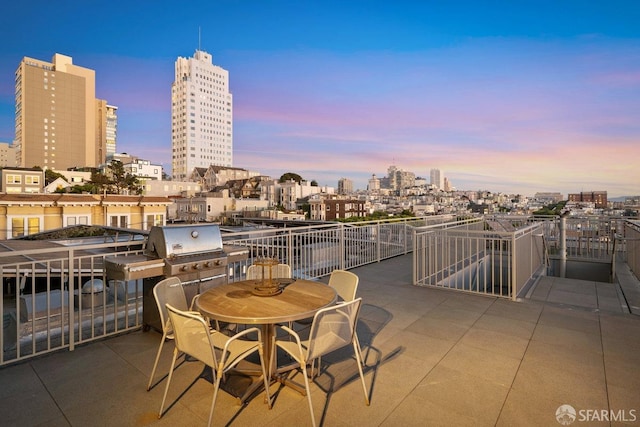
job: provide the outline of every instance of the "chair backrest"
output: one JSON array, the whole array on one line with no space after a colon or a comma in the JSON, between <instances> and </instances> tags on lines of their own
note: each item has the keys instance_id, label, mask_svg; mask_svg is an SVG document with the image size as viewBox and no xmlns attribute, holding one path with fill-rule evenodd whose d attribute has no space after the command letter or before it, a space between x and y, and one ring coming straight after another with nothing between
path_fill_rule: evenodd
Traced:
<instances>
[{"instance_id":1,"label":"chair backrest","mask_svg":"<svg viewBox=\"0 0 640 427\"><path fill-rule=\"evenodd\" d=\"M278 264L273 267L272 274L272 278L291 278L291 269L289 265L285 264ZM252 265L247 268L246 279L249 280L255 280L262 279L263 271L263 267L258 265ZM269 267L264 267L265 270L265 274L269 275L266 271Z\"/></svg>"},{"instance_id":2,"label":"chair backrest","mask_svg":"<svg viewBox=\"0 0 640 427\"><path fill-rule=\"evenodd\" d=\"M160 281L154 286L153 291L162 324L163 329L166 333L170 327L169 317L167 312L166 305L169 304L178 309L184 311L188 310L188 307L184 290L180 279L176 277L170 277Z\"/></svg>"},{"instance_id":3,"label":"chair backrest","mask_svg":"<svg viewBox=\"0 0 640 427\"><path fill-rule=\"evenodd\" d=\"M353 342L360 307L362 299L359 298L352 301L341 303L319 310L314 317L309 334L309 344L307 350L307 360L312 360L323 355L348 345Z\"/></svg>"},{"instance_id":4,"label":"chair backrest","mask_svg":"<svg viewBox=\"0 0 640 427\"><path fill-rule=\"evenodd\" d=\"M201 361L211 367L215 370L217 367L214 349L211 339L208 325L204 319L199 313L180 310L174 307L170 304L165 304L173 329L176 349Z\"/></svg>"},{"instance_id":5,"label":"chair backrest","mask_svg":"<svg viewBox=\"0 0 640 427\"><path fill-rule=\"evenodd\" d=\"M329 281L329 286L334 288L338 296L345 301L351 301L355 299L357 289L359 281L359 277L355 274L344 270L334 270L331 274Z\"/></svg>"}]
</instances>

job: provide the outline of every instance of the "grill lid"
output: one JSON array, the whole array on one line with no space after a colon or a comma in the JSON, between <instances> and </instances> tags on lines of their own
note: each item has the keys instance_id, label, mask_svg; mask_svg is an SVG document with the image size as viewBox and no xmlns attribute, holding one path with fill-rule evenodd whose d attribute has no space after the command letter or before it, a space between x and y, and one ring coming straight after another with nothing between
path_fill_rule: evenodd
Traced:
<instances>
[{"instance_id":1,"label":"grill lid","mask_svg":"<svg viewBox=\"0 0 640 427\"><path fill-rule=\"evenodd\" d=\"M152 256L159 258L173 258L186 255L190 255L202 253L208 253L223 252L223 246L221 234L218 225L210 224L192 224L188 225L168 226L155 226L150 229L147 243L146 254Z\"/></svg>"}]
</instances>

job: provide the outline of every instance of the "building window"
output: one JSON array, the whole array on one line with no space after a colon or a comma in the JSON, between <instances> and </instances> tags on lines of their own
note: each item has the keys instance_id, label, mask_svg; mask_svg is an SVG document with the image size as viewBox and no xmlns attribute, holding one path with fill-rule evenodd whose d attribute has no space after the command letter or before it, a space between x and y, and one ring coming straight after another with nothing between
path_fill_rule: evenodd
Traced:
<instances>
[{"instance_id":1,"label":"building window","mask_svg":"<svg viewBox=\"0 0 640 427\"><path fill-rule=\"evenodd\" d=\"M147 215L147 229L149 229L154 226L162 226L164 223L164 215L160 214L150 214L152 215Z\"/></svg>"},{"instance_id":2,"label":"building window","mask_svg":"<svg viewBox=\"0 0 640 427\"><path fill-rule=\"evenodd\" d=\"M20 175L7 175L7 184L21 184L22 180L22 176Z\"/></svg>"},{"instance_id":3,"label":"building window","mask_svg":"<svg viewBox=\"0 0 640 427\"><path fill-rule=\"evenodd\" d=\"M112 215L114 216L110 216L110 226L113 227L127 228L128 220L127 216L125 215L116 216L118 215Z\"/></svg>"},{"instance_id":4,"label":"building window","mask_svg":"<svg viewBox=\"0 0 640 427\"><path fill-rule=\"evenodd\" d=\"M20 237L26 235L37 233L40 231L40 227L41 219L37 217L31 217L25 218L23 217L11 218L11 226L12 224L11 235L13 237Z\"/></svg>"},{"instance_id":5,"label":"building window","mask_svg":"<svg viewBox=\"0 0 640 427\"><path fill-rule=\"evenodd\" d=\"M15 218L13 219L12 220L12 237L19 237L24 236L24 219L22 218Z\"/></svg>"}]
</instances>

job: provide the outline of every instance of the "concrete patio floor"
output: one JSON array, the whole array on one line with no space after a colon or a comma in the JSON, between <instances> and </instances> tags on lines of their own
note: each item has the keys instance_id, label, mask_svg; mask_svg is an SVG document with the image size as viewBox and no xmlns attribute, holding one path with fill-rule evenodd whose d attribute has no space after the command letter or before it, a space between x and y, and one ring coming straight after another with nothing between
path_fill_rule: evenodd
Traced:
<instances>
[{"instance_id":1,"label":"concrete patio floor","mask_svg":"<svg viewBox=\"0 0 640 427\"><path fill-rule=\"evenodd\" d=\"M326 368L311 389L317 423L332 426L559 426L555 411L562 405L570 405L578 412L574 425L640 425L640 317L626 311L613 284L543 277L527 299L518 302L411 285L411 255L351 270L360 276L358 295L364 298L357 332L367 360L365 380L371 394L371 405L366 407L355 361L347 351L323 358ZM174 403L160 420L157 416L166 380L147 393L146 386L161 334L138 331L49 355L0 369L0 419L3 425L22 426L189 426L206 425L213 387L206 379L196 380L202 371L200 362L184 362L176 372L167 398ZM214 425L255 426L310 426L310 417L306 398L292 389L275 385L270 388L276 395L273 410L268 410L261 393L241 407L229 393L219 393L214 416ZM173 344L167 344L160 363L157 378L168 371ZM601 421L604 415L617 421Z\"/></svg>"}]
</instances>

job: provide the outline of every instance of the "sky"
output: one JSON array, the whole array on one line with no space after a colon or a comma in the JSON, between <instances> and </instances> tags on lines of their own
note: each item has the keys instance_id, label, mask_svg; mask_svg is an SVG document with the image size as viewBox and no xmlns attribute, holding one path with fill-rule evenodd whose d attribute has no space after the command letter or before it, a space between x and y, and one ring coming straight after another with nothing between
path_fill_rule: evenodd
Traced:
<instances>
[{"instance_id":1,"label":"sky","mask_svg":"<svg viewBox=\"0 0 640 427\"><path fill-rule=\"evenodd\" d=\"M96 70L96 96L118 107L117 149L164 166L171 174L171 86L177 57L192 57L197 48L212 53L214 64L228 70L234 102L233 165L277 178L287 171L335 188L340 177L353 180L356 189L365 189L370 176L385 177L390 165L428 179L430 169L439 168L457 190L484 190L532 196L537 192L607 191L609 198L640 195L640 2L611 0L465 1L255 0L162 1L26 0L1 6L0 24L0 142L12 142L15 136L14 74L23 56L49 61L56 52L73 57L74 64Z\"/></svg>"}]
</instances>

